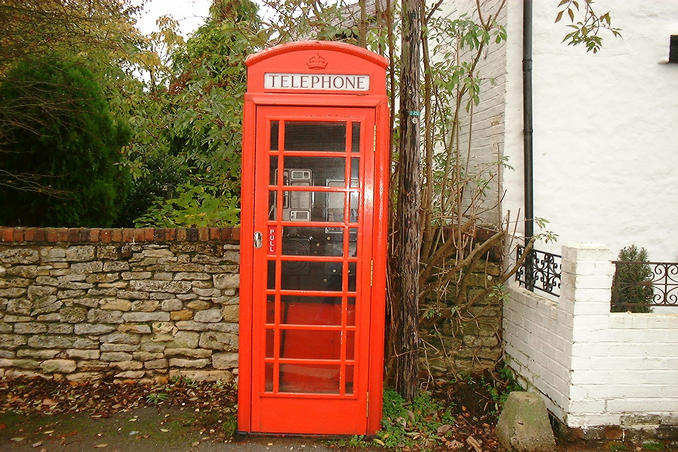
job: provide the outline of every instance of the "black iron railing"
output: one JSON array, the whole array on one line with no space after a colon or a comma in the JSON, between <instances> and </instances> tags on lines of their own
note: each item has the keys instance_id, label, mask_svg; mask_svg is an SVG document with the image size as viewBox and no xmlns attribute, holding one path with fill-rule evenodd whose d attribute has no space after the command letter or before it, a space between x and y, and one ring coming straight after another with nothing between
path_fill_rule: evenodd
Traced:
<instances>
[{"instance_id":1,"label":"black iron railing","mask_svg":"<svg viewBox=\"0 0 678 452\"><path fill-rule=\"evenodd\" d=\"M516 279L520 285L531 291L537 290L557 296L560 296L561 274L561 256L543 251L532 249L522 265L516 273ZM519 245L517 248L517 260L520 260L524 252L524 246Z\"/></svg>"},{"instance_id":2,"label":"black iron railing","mask_svg":"<svg viewBox=\"0 0 678 452\"><path fill-rule=\"evenodd\" d=\"M678 263L654 262L614 261L615 267L615 274L613 282L611 306L613 312L625 311L638 312L649 312L652 306L671 306L678 307Z\"/></svg>"}]
</instances>

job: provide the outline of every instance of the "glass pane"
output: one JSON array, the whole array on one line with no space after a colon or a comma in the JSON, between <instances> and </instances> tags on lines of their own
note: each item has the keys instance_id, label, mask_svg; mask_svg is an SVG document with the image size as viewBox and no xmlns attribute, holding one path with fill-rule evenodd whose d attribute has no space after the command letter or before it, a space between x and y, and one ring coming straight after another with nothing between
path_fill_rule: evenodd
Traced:
<instances>
[{"instance_id":1,"label":"glass pane","mask_svg":"<svg viewBox=\"0 0 678 452\"><path fill-rule=\"evenodd\" d=\"M351 187L354 188L358 188L359 186L360 168L360 160L357 158L352 158L351 161Z\"/></svg>"},{"instance_id":2,"label":"glass pane","mask_svg":"<svg viewBox=\"0 0 678 452\"><path fill-rule=\"evenodd\" d=\"M310 256L310 240L308 237L298 236L285 236L284 234L283 239L282 254L288 256Z\"/></svg>"},{"instance_id":3,"label":"glass pane","mask_svg":"<svg viewBox=\"0 0 678 452\"><path fill-rule=\"evenodd\" d=\"M360 152L360 138L361 124L359 123L353 123L352 126L352 152Z\"/></svg>"},{"instance_id":4,"label":"glass pane","mask_svg":"<svg viewBox=\"0 0 678 452\"><path fill-rule=\"evenodd\" d=\"M277 196L277 192L272 190L270 191L269 192L269 220L273 221L278 220L276 217L277 207L276 202Z\"/></svg>"},{"instance_id":5,"label":"glass pane","mask_svg":"<svg viewBox=\"0 0 678 452\"><path fill-rule=\"evenodd\" d=\"M343 122L308 122L293 121L285 123L285 135L284 144L285 150L292 151L324 151L341 152L345 151L346 133L346 124Z\"/></svg>"},{"instance_id":6,"label":"glass pane","mask_svg":"<svg viewBox=\"0 0 678 452\"><path fill-rule=\"evenodd\" d=\"M341 192L287 191L283 191L283 198L282 221L303 222L312 221L321 222L344 222L344 205L345 193ZM352 191L350 201L351 211L350 222L357 222L359 217L359 193ZM278 220L276 216L277 206L277 191L271 190L269 194L269 220L273 221Z\"/></svg>"},{"instance_id":7,"label":"glass pane","mask_svg":"<svg viewBox=\"0 0 678 452\"><path fill-rule=\"evenodd\" d=\"M350 262L352 263L348 263L348 268L349 272L348 277L348 290L351 291L355 291L356 289L356 263L354 262Z\"/></svg>"},{"instance_id":8,"label":"glass pane","mask_svg":"<svg viewBox=\"0 0 678 452\"><path fill-rule=\"evenodd\" d=\"M275 151L279 150L278 149L279 123L278 121L277 121L271 121L270 134L270 150Z\"/></svg>"},{"instance_id":9,"label":"glass pane","mask_svg":"<svg viewBox=\"0 0 678 452\"><path fill-rule=\"evenodd\" d=\"M297 283L305 278L310 278L310 263L306 261L282 261L282 289L292 288L287 285L296 285L300 283Z\"/></svg>"},{"instance_id":10,"label":"glass pane","mask_svg":"<svg viewBox=\"0 0 678 452\"><path fill-rule=\"evenodd\" d=\"M357 246L358 248L357 235L358 229L356 228L350 228L349 231L349 257L357 257Z\"/></svg>"},{"instance_id":11,"label":"glass pane","mask_svg":"<svg viewBox=\"0 0 678 452\"><path fill-rule=\"evenodd\" d=\"M347 331L345 332L346 336L346 359L349 360L354 360L355 358L354 347L355 349L355 332L353 331Z\"/></svg>"},{"instance_id":12,"label":"glass pane","mask_svg":"<svg viewBox=\"0 0 678 452\"><path fill-rule=\"evenodd\" d=\"M329 182L338 180L342 181L342 188L345 175L346 160L342 158L302 157L285 157L284 162L284 172L288 182L284 185L293 185L332 186Z\"/></svg>"},{"instance_id":13,"label":"glass pane","mask_svg":"<svg viewBox=\"0 0 678 452\"><path fill-rule=\"evenodd\" d=\"M275 261L270 260L267 264L267 288L270 289L275 289L276 269Z\"/></svg>"},{"instance_id":14,"label":"glass pane","mask_svg":"<svg viewBox=\"0 0 678 452\"><path fill-rule=\"evenodd\" d=\"M339 193L317 192L307 191L283 191L283 205L282 220L298 222L317 221L343 222L344 201L345 193ZM271 204L271 209L276 210L275 204ZM274 213L271 213L269 218L275 218Z\"/></svg>"},{"instance_id":15,"label":"glass pane","mask_svg":"<svg viewBox=\"0 0 678 452\"><path fill-rule=\"evenodd\" d=\"M282 289L289 290L309 290L338 291L342 290L342 262L328 262L282 261Z\"/></svg>"},{"instance_id":16,"label":"glass pane","mask_svg":"<svg viewBox=\"0 0 678 452\"><path fill-rule=\"evenodd\" d=\"M282 178L282 185L287 186L308 186L312 185L312 179L313 171L308 168L290 168L286 167L283 171ZM276 162L276 166L271 168L271 185L278 185L278 173L277 160Z\"/></svg>"},{"instance_id":17,"label":"glass pane","mask_svg":"<svg viewBox=\"0 0 678 452\"><path fill-rule=\"evenodd\" d=\"M283 255L329 256L343 256L343 228L305 227L283 227Z\"/></svg>"},{"instance_id":18,"label":"glass pane","mask_svg":"<svg viewBox=\"0 0 678 452\"><path fill-rule=\"evenodd\" d=\"M280 330L280 358L287 358L310 359L340 359L340 347L341 331L316 331L294 330Z\"/></svg>"},{"instance_id":19,"label":"glass pane","mask_svg":"<svg viewBox=\"0 0 678 452\"><path fill-rule=\"evenodd\" d=\"M350 222L354 223L358 222L359 202L359 193L355 192L351 192L350 197Z\"/></svg>"},{"instance_id":20,"label":"glass pane","mask_svg":"<svg viewBox=\"0 0 678 452\"><path fill-rule=\"evenodd\" d=\"M267 295L266 310L266 323L269 324L273 324L275 320L275 296L273 295Z\"/></svg>"},{"instance_id":21,"label":"glass pane","mask_svg":"<svg viewBox=\"0 0 678 452\"><path fill-rule=\"evenodd\" d=\"M354 390L354 366L352 365L347 365L345 368L345 393L348 394L353 394Z\"/></svg>"},{"instance_id":22,"label":"glass pane","mask_svg":"<svg viewBox=\"0 0 678 452\"><path fill-rule=\"evenodd\" d=\"M355 326L356 314L356 307L355 302L356 298L354 297L348 297L347 302L347 325L351 326Z\"/></svg>"},{"instance_id":23,"label":"glass pane","mask_svg":"<svg viewBox=\"0 0 678 452\"><path fill-rule=\"evenodd\" d=\"M327 221L334 222L344 222L344 207L345 193L326 193ZM336 181L334 186L344 186L344 181L342 180L340 181Z\"/></svg>"},{"instance_id":24,"label":"glass pane","mask_svg":"<svg viewBox=\"0 0 678 452\"><path fill-rule=\"evenodd\" d=\"M339 393L339 366L325 365L280 364L279 373L279 391L284 392L307 393Z\"/></svg>"},{"instance_id":25,"label":"glass pane","mask_svg":"<svg viewBox=\"0 0 678 452\"><path fill-rule=\"evenodd\" d=\"M274 391L273 390L273 373L274 375L273 367L273 363L265 363L265 391L270 392Z\"/></svg>"},{"instance_id":26,"label":"glass pane","mask_svg":"<svg viewBox=\"0 0 678 452\"><path fill-rule=\"evenodd\" d=\"M269 168L270 166L269 175L269 185L278 185L278 170L277 172L278 166L278 157L276 156L271 156L270 159L270 163Z\"/></svg>"},{"instance_id":27,"label":"glass pane","mask_svg":"<svg viewBox=\"0 0 678 452\"><path fill-rule=\"evenodd\" d=\"M341 297L315 297L293 296L281 296L281 324L318 325L341 325Z\"/></svg>"},{"instance_id":28,"label":"glass pane","mask_svg":"<svg viewBox=\"0 0 678 452\"><path fill-rule=\"evenodd\" d=\"M265 356L268 358L273 358L274 346L274 330L270 329L266 329L265 336L266 341L265 348Z\"/></svg>"}]
</instances>

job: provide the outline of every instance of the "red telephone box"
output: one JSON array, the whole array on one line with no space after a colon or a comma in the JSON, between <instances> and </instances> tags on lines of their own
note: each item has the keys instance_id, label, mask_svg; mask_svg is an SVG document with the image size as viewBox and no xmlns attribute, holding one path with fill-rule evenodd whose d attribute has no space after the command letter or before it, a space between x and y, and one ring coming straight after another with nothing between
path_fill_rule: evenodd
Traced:
<instances>
[{"instance_id":1,"label":"red telephone box","mask_svg":"<svg viewBox=\"0 0 678 452\"><path fill-rule=\"evenodd\" d=\"M239 399L239 430L245 432L311 434L374 434L380 427L382 398L384 314L389 162L389 116L385 86L386 59L362 48L342 43L311 41L283 45L249 56L243 127Z\"/></svg>"}]
</instances>

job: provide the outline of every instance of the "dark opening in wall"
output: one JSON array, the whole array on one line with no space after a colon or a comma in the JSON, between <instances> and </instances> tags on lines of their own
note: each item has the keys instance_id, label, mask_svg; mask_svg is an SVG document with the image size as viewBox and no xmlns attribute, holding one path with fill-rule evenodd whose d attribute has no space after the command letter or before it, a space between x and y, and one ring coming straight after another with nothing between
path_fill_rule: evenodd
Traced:
<instances>
[{"instance_id":1,"label":"dark opening in wall","mask_svg":"<svg viewBox=\"0 0 678 452\"><path fill-rule=\"evenodd\" d=\"M669 63L678 63L678 35L671 35L670 40Z\"/></svg>"}]
</instances>

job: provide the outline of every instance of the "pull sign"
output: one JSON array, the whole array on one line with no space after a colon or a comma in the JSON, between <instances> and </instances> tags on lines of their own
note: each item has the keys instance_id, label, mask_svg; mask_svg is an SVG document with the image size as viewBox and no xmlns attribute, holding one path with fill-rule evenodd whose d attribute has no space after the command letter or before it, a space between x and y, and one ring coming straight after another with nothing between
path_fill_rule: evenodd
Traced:
<instances>
[{"instance_id":1,"label":"pull sign","mask_svg":"<svg viewBox=\"0 0 678 452\"><path fill-rule=\"evenodd\" d=\"M275 254L276 248L276 226L269 226L268 231L268 239L267 237L268 245L268 253L271 254Z\"/></svg>"}]
</instances>

